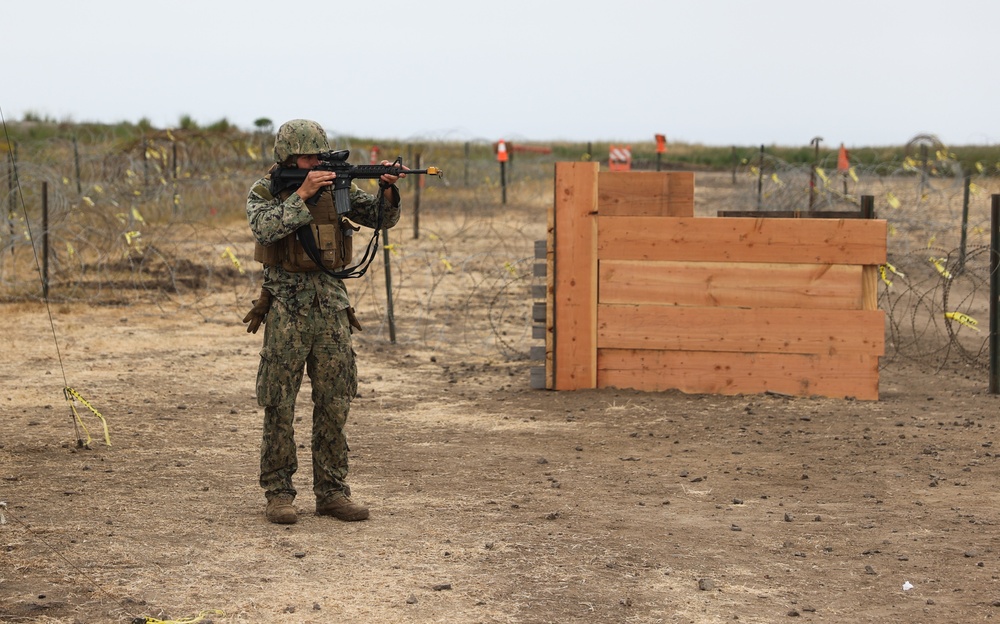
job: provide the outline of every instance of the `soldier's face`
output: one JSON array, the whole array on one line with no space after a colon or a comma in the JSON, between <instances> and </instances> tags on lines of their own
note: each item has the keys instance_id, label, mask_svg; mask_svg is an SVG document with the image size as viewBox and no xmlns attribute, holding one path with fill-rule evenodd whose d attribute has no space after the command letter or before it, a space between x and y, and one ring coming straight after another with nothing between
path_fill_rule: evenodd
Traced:
<instances>
[{"instance_id":1,"label":"soldier's face","mask_svg":"<svg viewBox=\"0 0 1000 624\"><path fill-rule=\"evenodd\" d=\"M296 166L300 169L314 169L319 163L319 159L317 154L310 154L308 155L298 155L296 158Z\"/></svg>"}]
</instances>

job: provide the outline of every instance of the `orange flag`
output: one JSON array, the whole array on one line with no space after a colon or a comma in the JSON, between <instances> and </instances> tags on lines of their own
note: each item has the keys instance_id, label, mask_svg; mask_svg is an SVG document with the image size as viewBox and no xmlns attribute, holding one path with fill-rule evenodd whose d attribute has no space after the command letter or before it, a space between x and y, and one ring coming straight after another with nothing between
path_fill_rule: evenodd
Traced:
<instances>
[{"instance_id":1,"label":"orange flag","mask_svg":"<svg viewBox=\"0 0 1000 624\"><path fill-rule=\"evenodd\" d=\"M838 163L837 167L838 171L845 172L849 170L850 166L848 152L842 143L841 144L838 157Z\"/></svg>"}]
</instances>

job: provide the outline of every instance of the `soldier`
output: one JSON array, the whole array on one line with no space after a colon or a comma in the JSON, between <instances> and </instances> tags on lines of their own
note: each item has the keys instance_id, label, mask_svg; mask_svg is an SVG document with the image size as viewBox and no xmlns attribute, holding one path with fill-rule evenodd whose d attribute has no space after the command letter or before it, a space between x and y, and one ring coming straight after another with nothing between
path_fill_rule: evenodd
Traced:
<instances>
[{"instance_id":1,"label":"soldier","mask_svg":"<svg viewBox=\"0 0 1000 624\"><path fill-rule=\"evenodd\" d=\"M357 228L336 212L333 192L327 192L336 173L314 169L319 162L318 154L330 149L325 130L313 120L292 120L278 128L274 146L275 163L268 175L254 183L247 198L247 218L257 244L254 257L264 263L264 281L260 298L245 319L253 333L266 318L264 341L256 383L257 400L264 412L259 481L267 500L265 515L270 523L289 524L297 522L292 477L297 469L296 447L293 435L294 406L305 368L312 385L313 414L312 433L313 483L317 514L351 522L369 518L369 509L351 499L346 479L348 472L348 446L344 432L351 401L357 392L356 362L351 339L352 326L359 329L343 281L332 274L351 262L351 236ZM394 182L404 176L405 166L398 175L381 175L379 195L374 196L351 185L350 212L343 216L360 225L377 228L381 211L381 227L394 227L400 216L400 194ZM278 166L311 170L298 189L272 193L270 175ZM323 241L320 254L307 252L296 233L303 225L312 228L314 240ZM305 203L317 194L321 195L313 207Z\"/></svg>"}]
</instances>

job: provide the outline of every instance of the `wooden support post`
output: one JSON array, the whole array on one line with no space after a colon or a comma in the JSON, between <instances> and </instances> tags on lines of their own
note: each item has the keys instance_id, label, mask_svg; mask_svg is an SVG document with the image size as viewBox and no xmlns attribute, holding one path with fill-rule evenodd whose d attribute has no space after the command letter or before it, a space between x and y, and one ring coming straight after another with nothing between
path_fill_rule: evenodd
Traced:
<instances>
[{"instance_id":1,"label":"wooden support post","mask_svg":"<svg viewBox=\"0 0 1000 624\"><path fill-rule=\"evenodd\" d=\"M568 390L597 388L597 225L598 185L599 163L573 163L561 162L556 164L553 231L554 247L559 259L555 262L552 300L554 319L552 335L553 343L553 389Z\"/></svg>"}]
</instances>

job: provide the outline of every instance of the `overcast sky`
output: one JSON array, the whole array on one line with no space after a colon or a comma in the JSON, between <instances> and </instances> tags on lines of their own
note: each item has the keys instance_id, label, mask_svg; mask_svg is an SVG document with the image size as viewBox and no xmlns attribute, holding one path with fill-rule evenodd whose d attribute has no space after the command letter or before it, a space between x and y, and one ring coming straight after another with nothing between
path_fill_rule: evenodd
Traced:
<instances>
[{"instance_id":1,"label":"overcast sky","mask_svg":"<svg viewBox=\"0 0 1000 624\"><path fill-rule=\"evenodd\" d=\"M454 0L415 2L208 0L39 0L2 4L0 108L6 121L19 120L28 112L62 121L136 122L145 117L156 127L175 127L184 115L203 126L224 119L248 130L259 117L279 123L297 117L316 119L332 134L394 139L648 141L661 132L670 140L715 145L806 145L817 135L829 145L859 146L901 144L921 133L936 134L947 146L1000 142L1000 83L996 42L1000 0L833 0L575 0Z\"/></svg>"}]
</instances>

